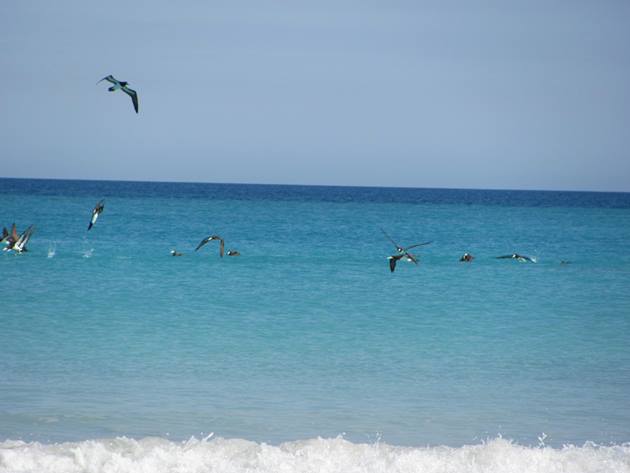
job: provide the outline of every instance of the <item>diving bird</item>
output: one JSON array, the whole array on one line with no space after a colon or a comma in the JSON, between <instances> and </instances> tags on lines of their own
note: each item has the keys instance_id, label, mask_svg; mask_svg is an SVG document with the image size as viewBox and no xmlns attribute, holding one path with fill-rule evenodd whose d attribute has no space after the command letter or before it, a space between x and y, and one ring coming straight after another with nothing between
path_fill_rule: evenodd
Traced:
<instances>
[{"instance_id":1,"label":"diving bird","mask_svg":"<svg viewBox=\"0 0 630 473\"><path fill-rule=\"evenodd\" d=\"M19 237L17 233L17 229L15 223L13 223L10 232L6 231L6 227L3 230L3 236L2 240L5 244L5 248L3 248L3 251L11 251L16 243L18 241ZM7 233L5 237L5 232Z\"/></svg>"},{"instance_id":2,"label":"diving bird","mask_svg":"<svg viewBox=\"0 0 630 473\"><path fill-rule=\"evenodd\" d=\"M228 250L226 254L228 255L226 256L240 256L240 252L239 252L236 250Z\"/></svg>"},{"instance_id":3,"label":"diving bird","mask_svg":"<svg viewBox=\"0 0 630 473\"><path fill-rule=\"evenodd\" d=\"M474 258L475 257L468 253L464 253L464 255L458 260L461 262L472 262L472 261Z\"/></svg>"},{"instance_id":4,"label":"diving bird","mask_svg":"<svg viewBox=\"0 0 630 473\"><path fill-rule=\"evenodd\" d=\"M403 252L396 255L390 256L388 257L390 270L393 273L395 270L397 262L405 257L405 261L412 262L417 265L418 263L417 258L413 255L407 252Z\"/></svg>"},{"instance_id":5,"label":"diving bird","mask_svg":"<svg viewBox=\"0 0 630 473\"><path fill-rule=\"evenodd\" d=\"M510 255L505 255L496 257L496 259L514 259L520 262L526 262L537 263L534 259L527 256L516 254L518 253L514 253Z\"/></svg>"},{"instance_id":6,"label":"diving bird","mask_svg":"<svg viewBox=\"0 0 630 473\"><path fill-rule=\"evenodd\" d=\"M0 239L0 243L4 243L8 244L8 241L10 234L7 229L6 227L3 227L2 235Z\"/></svg>"},{"instance_id":7,"label":"diving bird","mask_svg":"<svg viewBox=\"0 0 630 473\"><path fill-rule=\"evenodd\" d=\"M92 214L90 222L88 228L88 232L96 222L100 214L103 212L104 208L104 202L105 201L101 200L96 205L92 212Z\"/></svg>"},{"instance_id":8,"label":"diving bird","mask_svg":"<svg viewBox=\"0 0 630 473\"><path fill-rule=\"evenodd\" d=\"M220 257L223 257L224 253L224 241L220 236L216 235L212 235L203 239L198 245L195 250L195 251L199 250L199 249L210 241L214 240L218 240L220 241L219 252Z\"/></svg>"},{"instance_id":9,"label":"diving bird","mask_svg":"<svg viewBox=\"0 0 630 473\"><path fill-rule=\"evenodd\" d=\"M420 246L428 245L429 244L433 242L431 241L415 244L405 247L403 247L399 245L381 228L381 230L387 239L393 244L396 249L397 253L405 253L410 249Z\"/></svg>"},{"instance_id":10,"label":"diving bird","mask_svg":"<svg viewBox=\"0 0 630 473\"><path fill-rule=\"evenodd\" d=\"M117 90L121 90L131 97L135 111L138 113L138 97L136 91L132 89L127 86L128 82L124 81L119 81L112 76L113 75L109 75L97 82L97 84L105 80L106 80L114 85L107 90L113 92Z\"/></svg>"},{"instance_id":11,"label":"diving bird","mask_svg":"<svg viewBox=\"0 0 630 473\"><path fill-rule=\"evenodd\" d=\"M18 238L15 228L15 223L12 229L12 233L9 237L9 245L3 250L8 251L12 250L18 253L27 252L28 250L26 246L32 235L34 231L34 228L31 224Z\"/></svg>"}]
</instances>

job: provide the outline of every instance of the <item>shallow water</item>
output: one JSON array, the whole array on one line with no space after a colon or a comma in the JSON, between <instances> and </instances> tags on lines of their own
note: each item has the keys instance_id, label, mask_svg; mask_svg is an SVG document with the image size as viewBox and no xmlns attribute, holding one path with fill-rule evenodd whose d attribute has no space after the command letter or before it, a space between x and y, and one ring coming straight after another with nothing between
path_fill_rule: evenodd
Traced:
<instances>
[{"instance_id":1,"label":"shallow water","mask_svg":"<svg viewBox=\"0 0 630 473\"><path fill-rule=\"evenodd\" d=\"M630 194L614 194L104 182L0 179L0 225L37 226L27 255L0 254L3 281L0 326L0 440L52 443L127 436L138 439L151 436L178 441L212 432L218 436L270 444L343 435L352 450L357 444L461 447L499 436L536 448L542 434L557 456L563 444L620 444L630 441ZM418 251L420 266L402 262L391 275L386 258L393 250L378 228L382 227L403 244L434 240ZM243 256L219 259L216 241L194 253L197 243L212 232L222 235ZM92 206L103 197L106 208L91 232L86 232ZM537 258L537 265L493 258L516 251ZM28 443L32 455L64 448ZM628 451L620 447L596 455L621 455L628 466ZM7 467L9 443L0 446L0 466ZM477 257L471 265L457 262L466 250ZM168 256L172 247L186 254L179 259ZM507 453L524 447L499 443ZM537 449L526 449L524 455L544 455ZM178 449L179 443L166 444L159 448Z\"/></svg>"}]
</instances>

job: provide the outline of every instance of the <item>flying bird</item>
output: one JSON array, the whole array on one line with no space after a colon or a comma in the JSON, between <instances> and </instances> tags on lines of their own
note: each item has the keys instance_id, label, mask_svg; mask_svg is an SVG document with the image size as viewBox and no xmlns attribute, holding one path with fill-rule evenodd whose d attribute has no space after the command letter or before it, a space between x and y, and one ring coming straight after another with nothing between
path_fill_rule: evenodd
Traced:
<instances>
[{"instance_id":1,"label":"flying bird","mask_svg":"<svg viewBox=\"0 0 630 473\"><path fill-rule=\"evenodd\" d=\"M400 253L396 255L390 256L388 257L390 270L393 273L395 270L397 262L405 257L405 261L412 262L417 265L418 263L417 258L413 255L409 253L405 252L404 253Z\"/></svg>"},{"instance_id":2,"label":"flying bird","mask_svg":"<svg viewBox=\"0 0 630 473\"><path fill-rule=\"evenodd\" d=\"M504 255L496 257L496 259L514 259L520 262L527 262L536 263L535 259L531 258L527 256L516 254L518 253L514 253L510 255Z\"/></svg>"},{"instance_id":3,"label":"flying bird","mask_svg":"<svg viewBox=\"0 0 630 473\"><path fill-rule=\"evenodd\" d=\"M387 239L393 244L396 249L397 253L406 253L409 249L430 244L433 241L429 241L415 244L404 247L401 246L397 243L381 228L381 230Z\"/></svg>"},{"instance_id":4,"label":"flying bird","mask_svg":"<svg viewBox=\"0 0 630 473\"><path fill-rule=\"evenodd\" d=\"M105 80L115 85L108 88L108 91L113 92L117 90L121 90L131 97L135 111L138 113L138 97L136 91L132 89L127 86L128 82L124 81L119 81L112 76L113 75L109 75L97 82L97 84Z\"/></svg>"},{"instance_id":5,"label":"flying bird","mask_svg":"<svg viewBox=\"0 0 630 473\"><path fill-rule=\"evenodd\" d=\"M217 235L212 235L203 239L198 245L195 249L195 251L197 251L206 244L210 241L214 240L218 240L220 241L219 252L220 257L223 257L224 253L224 239Z\"/></svg>"},{"instance_id":6,"label":"flying bird","mask_svg":"<svg viewBox=\"0 0 630 473\"><path fill-rule=\"evenodd\" d=\"M90 222L88 228L88 232L96 222L100 214L103 212L104 208L104 202L105 201L101 200L96 205L92 212L92 214Z\"/></svg>"}]
</instances>

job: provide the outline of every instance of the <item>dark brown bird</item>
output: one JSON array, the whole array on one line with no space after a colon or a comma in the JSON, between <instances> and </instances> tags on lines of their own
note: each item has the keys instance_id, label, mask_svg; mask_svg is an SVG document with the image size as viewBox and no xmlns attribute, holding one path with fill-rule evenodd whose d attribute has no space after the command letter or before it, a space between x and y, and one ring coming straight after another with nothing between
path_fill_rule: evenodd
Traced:
<instances>
[{"instance_id":1,"label":"dark brown bird","mask_svg":"<svg viewBox=\"0 0 630 473\"><path fill-rule=\"evenodd\" d=\"M535 259L531 258L527 256L516 254L518 253L514 253L510 255L505 255L496 257L496 259L514 259L520 262L527 262L536 263Z\"/></svg>"},{"instance_id":2,"label":"dark brown bird","mask_svg":"<svg viewBox=\"0 0 630 473\"><path fill-rule=\"evenodd\" d=\"M219 253L220 257L223 257L224 253L224 239L217 235L212 235L203 239L198 245L195 250L196 251L197 251L206 244L210 241L215 240L219 240L220 244L219 249Z\"/></svg>"},{"instance_id":3,"label":"dark brown bird","mask_svg":"<svg viewBox=\"0 0 630 473\"><path fill-rule=\"evenodd\" d=\"M393 244L396 249L397 253L407 253L409 249L430 244L433 241L431 241L420 243L415 244L404 247L401 246L397 243L381 228L381 230L387 239Z\"/></svg>"},{"instance_id":4,"label":"dark brown bird","mask_svg":"<svg viewBox=\"0 0 630 473\"><path fill-rule=\"evenodd\" d=\"M236 250L228 250L227 252L227 256L240 256L240 252Z\"/></svg>"},{"instance_id":5,"label":"dark brown bird","mask_svg":"<svg viewBox=\"0 0 630 473\"><path fill-rule=\"evenodd\" d=\"M417 265L418 263L417 258L413 255L409 253L406 252L391 256L388 257L390 270L392 272L394 272L396 267L397 262L403 258L405 258L407 262L412 262Z\"/></svg>"},{"instance_id":6,"label":"dark brown bird","mask_svg":"<svg viewBox=\"0 0 630 473\"><path fill-rule=\"evenodd\" d=\"M458 260L461 262L472 262L472 261L474 258L474 256L468 253L464 253L464 255Z\"/></svg>"}]
</instances>

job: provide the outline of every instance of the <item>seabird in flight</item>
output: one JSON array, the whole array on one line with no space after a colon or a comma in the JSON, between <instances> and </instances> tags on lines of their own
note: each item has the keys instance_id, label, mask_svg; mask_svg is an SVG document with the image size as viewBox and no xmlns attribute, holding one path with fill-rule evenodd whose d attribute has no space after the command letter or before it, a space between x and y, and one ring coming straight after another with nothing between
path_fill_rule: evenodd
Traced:
<instances>
[{"instance_id":1,"label":"seabird in flight","mask_svg":"<svg viewBox=\"0 0 630 473\"><path fill-rule=\"evenodd\" d=\"M228 255L226 256L240 256L240 252L239 252L236 250L228 250L226 254Z\"/></svg>"},{"instance_id":2,"label":"seabird in flight","mask_svg":"<svg viewBox=\"0 0 630 473\"><path fill-rule=\"evenodd\" d=\"M113 75L109 75L97 82L97 84L104 80L106 80L114 85L107 90L113 92L117 90L121 90L130 96L132 100L135 111L138 113L138 97L136 91L132 89L127 86L128 82L124 81L119 81L112 76Z\"/></svg>"},{"instance_id":3,"label":"seabird in flight","mask_svg":"<svg viewBox=\"0 0 630 473\"><path fill-rule=\"evenodd\" d=\"M516 254L518 253L514 253L510 255L504 255L496 257L496 259L514 259L520 262L526 262L537 263L534 259L527 256Z\"/></svg>"},{"instance_id":4,"label":"seabird in flight","mask_svg":"<svg viewBox=\"0 0 630 473\"><path fill-rule=\"evenodd\" d=\"M392 273L395 270L397 262L405 257L405 261L412 262L417 265L418 263L417 258L413 255L407 252L403 252L396 255L390 256L388 257L390 270Z\"/></svg>"},{"instance_id":5,"label":"seabird in flight","mask_svg":"<svg viewBox=\"0 0 630 473\"><path fill-rule=\"evenodd\" d=\"M199 249L210 241L214 240L218 240L220 241L219 252L220 257L223 257L224 253L224 241L220 236L216 235L212 235L203 239L198 245L195 250L195 251L199 250Z\"/></svg>"},{"instance_id":6,"label":"seabird in flight","mask_svg":"<svg viewBox=\"0 0 630 473\"><path fill-rule=\"evenodd\" d=\"M88 231L90 230L95 223L101 213L103 212L104 208L104 202L105 201L101 200L96 205L92 212L92 214L90 222L88 227Z\"/></svg>"},{"instance_id":7,"label":"seabird in flight","mask_svg":"<svg viewBox=\"0 0 630 473\"><path fill-rule=\"evenodd\" d=\"M468 253L464 253L464 255L458 260L461 262L472 262L472 261L474 258L475 257Z\"/></svg>"},{"instance_id":8,"label":"seabird in flight","mask_svg":"<svg viewBox=\"0 0 630 473\"><path fill-rule=\"evenodd\" d=\"M411 245L406 247L403 247L399 245L381 228L381 230L388 240L393 244L396 249L398 253L405 253L410 249L420 246L428 245L429 244L433 242L431 241L425 242Z\"/></svg>"}]
</instances>

